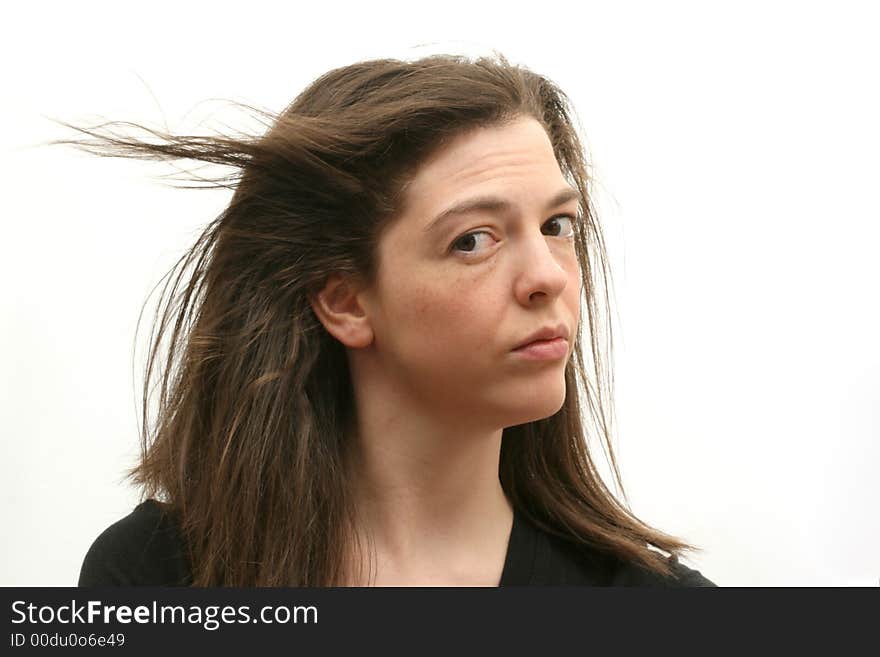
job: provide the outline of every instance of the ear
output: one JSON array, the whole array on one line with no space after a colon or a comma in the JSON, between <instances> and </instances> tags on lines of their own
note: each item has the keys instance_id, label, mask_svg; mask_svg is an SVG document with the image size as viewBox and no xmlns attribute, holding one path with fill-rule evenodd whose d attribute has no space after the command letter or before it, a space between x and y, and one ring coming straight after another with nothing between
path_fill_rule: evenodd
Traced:
<instances>
[{"instance_id":1,"label":"ear","mask_svg":"<svg viewBox=\"0 0 880 657\"><path fill-rule=\"evenodd\" d=\"M363 348L372 343L374 335L366 310L363 305L361 297L362 287L358 279L350 275L332 274L323 289L309 297L313 311L328 332L345 346L352 348Z\"/></svg>"}]
</instances>

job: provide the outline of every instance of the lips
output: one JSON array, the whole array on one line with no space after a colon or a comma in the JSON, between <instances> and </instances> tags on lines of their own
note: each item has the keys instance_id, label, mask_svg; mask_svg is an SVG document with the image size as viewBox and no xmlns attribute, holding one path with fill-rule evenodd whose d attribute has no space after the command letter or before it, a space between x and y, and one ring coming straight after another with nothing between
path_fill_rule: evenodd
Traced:
<instances>
[{"instance_id":1,"label":"lips","mask_svg":"<svg viewBox=\"0 0 880 657\"><path fill-rule=\"evenodd\" d=\"M569 331L566 324L562 323L543 327L526 338L516 346L513 350L523 349L533 343L553 340L557 338L562 338L567 341L569 337Z\"/></svg>"}]
</instances>

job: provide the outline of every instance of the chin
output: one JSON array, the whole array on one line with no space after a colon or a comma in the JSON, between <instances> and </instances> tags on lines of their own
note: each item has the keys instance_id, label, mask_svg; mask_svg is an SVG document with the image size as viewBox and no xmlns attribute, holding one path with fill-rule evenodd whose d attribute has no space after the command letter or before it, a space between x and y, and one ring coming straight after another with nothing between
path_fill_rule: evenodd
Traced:
<instances>
[{"instance_id":1,"label":"chin","mask_svg":"<svg viewBox=\"0 0 880 657\"><path fill-rule=\"evenodd\" d=\"M512 409L510 421L506 426L512 426L545 419L552 416L561 410L565 402L565 385L555 394L551 394L555 391L544 390L539 394L533 394L514 409Z\"/></svg>"}]
</instances>

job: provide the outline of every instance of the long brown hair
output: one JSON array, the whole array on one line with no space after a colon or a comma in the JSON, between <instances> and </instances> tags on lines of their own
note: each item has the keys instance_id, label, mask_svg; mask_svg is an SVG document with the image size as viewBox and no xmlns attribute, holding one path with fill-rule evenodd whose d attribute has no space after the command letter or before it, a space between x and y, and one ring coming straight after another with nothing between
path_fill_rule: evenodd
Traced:
<instances>
[{"instance_id":1,"label":"long brown hair","mask_svg":"<svg viewBox=\"0 0 880 657\"><path fill-rule=\"evenodd\" d=\"M268 128L263 135L176 135L137 126L159 140L138 139L115 132L116 122L87 129L60 122L92 138L58 140L104 156L197 160L234 167L231 176L192 179L235 190L230 202L168 273L151 339L143 391L142 459L129 474L147 496L163 501L177 520L189 552L194 586L334 586L349 581L346 552L356 539L354 501L343 455L354 423L352 391L345 348L327 333L311 309L310 298L334 272L357 274L374 281L378 235L401 209L407 184L421 162L454 137L472 128L501 125L520 116L535 117L545 128L564 176L579 191L583 221L576 223L575 245L583 277L582 317L588 320L589 349L578 339L565 371L566 395L563 407L551 417L504 429L498 476L516 511L545 531L667 576L671 572L665 557L652 547L673 554L697 549L640 521L606 486L591 457L591 441L605 449L618 489L623 486L611 443L613 393L608 264L602 234L591 200L588 166L570 100L553 82L496 54L492 57L432 56L412 61L388 59L361 62L330 71L313 82L279 115L248 107ZM162 379L155 426L147 421L153 375ZM166 358L159 358L163 339L168 340Z\"/></svg>"}]
</instances>

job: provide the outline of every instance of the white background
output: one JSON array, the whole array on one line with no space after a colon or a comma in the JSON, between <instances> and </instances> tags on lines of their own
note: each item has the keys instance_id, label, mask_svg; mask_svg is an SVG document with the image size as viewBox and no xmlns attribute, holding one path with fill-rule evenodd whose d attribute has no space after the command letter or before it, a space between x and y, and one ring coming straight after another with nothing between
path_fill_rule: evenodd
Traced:
<instances>
[{"instance_id":1,"label":"white background","mask_svg":"<svg viewBox=\"0 0 880 657\"><path fill-rule=\"evenodd\" d=\"M646 521L704 547L689 563L722 586L878 585L880 571L877 465L880 460L880 336L878 239L880 152L877 18L867 2L606 3L446 2L429 11L420 3L148 3L19 3L5 10L1 29L2 311L0 318L0 429L2 433L0 585L75 585L84 552L102 529L131 510L137 498L121 477L135 460L143 346L153 314L150 298L133 359L136 319L153 286L228 199L226 192L174 190L156 179L168 166L92 157L69 148L36 145L67 134L40 115L86 124L96 117L161 124L182 132L215 115L235 121L215 98L237 100L279 111L311 80L331 68L374 57L415 57L435 52L484 53L494 49L556 81L572 98L588 140L614 273L616 309L617 448L632 509Z\"/></svg>"}]
</instances>

